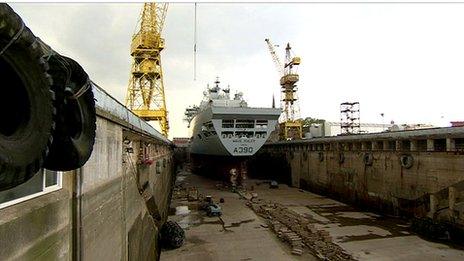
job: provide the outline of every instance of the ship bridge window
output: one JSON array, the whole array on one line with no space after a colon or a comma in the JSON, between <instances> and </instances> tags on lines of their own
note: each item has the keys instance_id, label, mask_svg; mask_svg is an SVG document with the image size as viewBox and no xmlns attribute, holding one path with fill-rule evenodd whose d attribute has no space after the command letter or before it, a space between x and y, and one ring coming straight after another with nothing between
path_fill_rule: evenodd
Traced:
<instances>
[{"instance_id":1,"label":"ship bridge window","mask_svg":"<svg viewBox=\"0 0 464 261\"><path fill-rule=\"evenodd\" d=\"M254 120L236 120L236 122L235 127L238 128L254 128Z\"/></svg>"},{"instance_id":2,"label":"ship bridge window","mask_svg":"<svg viewBox=\"0 0 464 261\"><path fill-rule=\"evenodd\" d=\"M256 128L266 129L268 126L268 121L266 120L256 120Z\"/></svg>"},{"instance_id":3,"label":"ship bridge window","mask_svg":"<svg viewBox=\"0 0 464 261\"><path fill-rule=\"evenodd\" d=\"M222 128L234 128L234 121L233 119L231 120L223 120L222 123Z\"/></svg>"},{"instance_id":4,"label":"ship bridge window","mask_svg":"<svg viewBox=\"0 0 464 261\"><path fill-rule=\"evenodd\" d=\"M254 134L253 132L247 131L239 131L235 132L235 137L240 138L253 138Z\"/></svg>"},{"instance_id":5,"label":"ship bridge window","mask_svg":"<svg viewBox=\"0 0 464 261\"><path fill-rule=\"evenodd\" d=\"M267 133L268 132L256 132L255 135L256 138L265 138Z\"/></svg>"},{"instance_id":6,"label":"ship bridge window","mask_svg":"<svg viewBox=\"0 0 464 261\"><path fill-rule=\"evenodd\" d=\"M234 134L232 131L226 131L222 132L222 138L233 138Z\"/></svg>"}]
</instances>

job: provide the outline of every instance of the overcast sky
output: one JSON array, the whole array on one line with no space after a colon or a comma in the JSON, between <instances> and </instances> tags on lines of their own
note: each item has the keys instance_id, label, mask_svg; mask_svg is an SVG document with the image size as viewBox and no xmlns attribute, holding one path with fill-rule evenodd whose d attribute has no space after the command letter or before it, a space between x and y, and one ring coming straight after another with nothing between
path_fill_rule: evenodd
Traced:
<instances>
[{"instance_id":1,"label":"overcast sky","mask_svg":"<svg viewBox=\"0 0 464 261\"><path fill-rule=\"evenodd\" d=\"M279 77L264 41L265 37L281 46L276 50L283 60L284 46L289 41L296 55L301 56L299 91L301 116L323 118L330 121L340 121L340 102L359 101L361 109L361 122L382 123L381 113L385 113L385 122L429 123L445 127L453 120L464 120L462 89L464 85L464 4L276 4L272 3L250 4L198 4L197 80L193 81L193 54L194 4L172 3L169 7L163 34L166 40L166 47L162 54L165 89L171 129L170 137L188 136L188 130L182 119L185 107L201 102L203 89L219 75L224 86L229 85L233 91L242 91L250 106L270 107L273 93L279 98ZM131 60L129 52L131 38L134 33L142 6L142 3L120 4L32 4L16 3L10 5L25 21L34 33L62 54L72 57L82 65L94 81L124 104L130 70Z\"/></svg>"}]
</instances>

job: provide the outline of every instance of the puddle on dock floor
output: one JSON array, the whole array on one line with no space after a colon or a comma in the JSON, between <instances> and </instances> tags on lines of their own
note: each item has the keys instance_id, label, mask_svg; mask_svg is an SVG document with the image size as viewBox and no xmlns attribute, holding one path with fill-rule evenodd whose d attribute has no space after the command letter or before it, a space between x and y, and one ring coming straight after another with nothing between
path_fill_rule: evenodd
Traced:
<instances>
[{"instance_id":1,"label":"puddle on dock floor","mask_svg":"<svg viewBox=\"0 0 464 261\"><path fill-rule=\"evenodd\" d=\"M190 211L188 206L177 206L175 211L175 215L186 215L190 213L192 211Z\"/></svg>"},{"instance_id":2,"label":"puddle on dock floor","mask_svg":"<svg viewBox=\"0 0 464 261\"><path fill-rule=\"evenodd\" d=\"M202 215L198 213L189 213L189 214L181 218L178 222L178 223L183 229L187 229L190 227L199 225L204 223L204 221Z\"/></svg>"},{"instance_id":3,"label":"puddle on dock floor","mask_svg":"<svg viewBox=\"0 0 464 261\"><path fill-rule=\"evenodd\" d=\"M374 219L374 217L380 217L377 215L369 213L357 212L336 212L335 215L342 217L356 219Z\"/></svg>"}]
</instances>

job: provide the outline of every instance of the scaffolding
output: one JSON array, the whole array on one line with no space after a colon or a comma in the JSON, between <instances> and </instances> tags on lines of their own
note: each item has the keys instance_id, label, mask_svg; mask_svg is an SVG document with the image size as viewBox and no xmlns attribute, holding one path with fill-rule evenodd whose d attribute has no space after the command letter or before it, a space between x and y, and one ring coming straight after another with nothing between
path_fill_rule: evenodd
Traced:
<instances>
[{"instance_id":1,"label":"scaffolding","mask_svg":"<svg viewBox=\"0 0 464 261\"><path fill-rule=\"evenodd\" d=\"M361 133L360 114L360 106L359 102L344 102L340 104L340 112L341 120L340 124L341 128L341 134L344 135L358 134Z\"/></svg>"}]
</instances>

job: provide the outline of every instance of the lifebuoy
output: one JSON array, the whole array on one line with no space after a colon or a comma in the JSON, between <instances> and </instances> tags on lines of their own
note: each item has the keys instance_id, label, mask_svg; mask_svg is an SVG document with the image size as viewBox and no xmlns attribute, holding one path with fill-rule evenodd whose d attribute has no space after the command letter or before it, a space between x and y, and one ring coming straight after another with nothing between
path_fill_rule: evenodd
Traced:
<instances>
[{"instance_id":1,"label":"lifebuoy","mask_svg":"<svg viewBox=\"0 0 464 261\"><path fill-rule=\"evenodd\" d=\"M410 154L402 154L400 157L400 162L401 166L407 169L409 169L413 166L414 162L413 156Z\"/></svg>"},{"instance_id":2,"label":"lifebuoy","mask_svg":"<svg viewBox=\"0 0 464 261\"><path fill-rule=\"evenodd\" d=\"M373 164L373 157L372 153L368 152L366 152L363 157L363 161L366 166L372 166Z\"/></svg>"}]
</instances>

